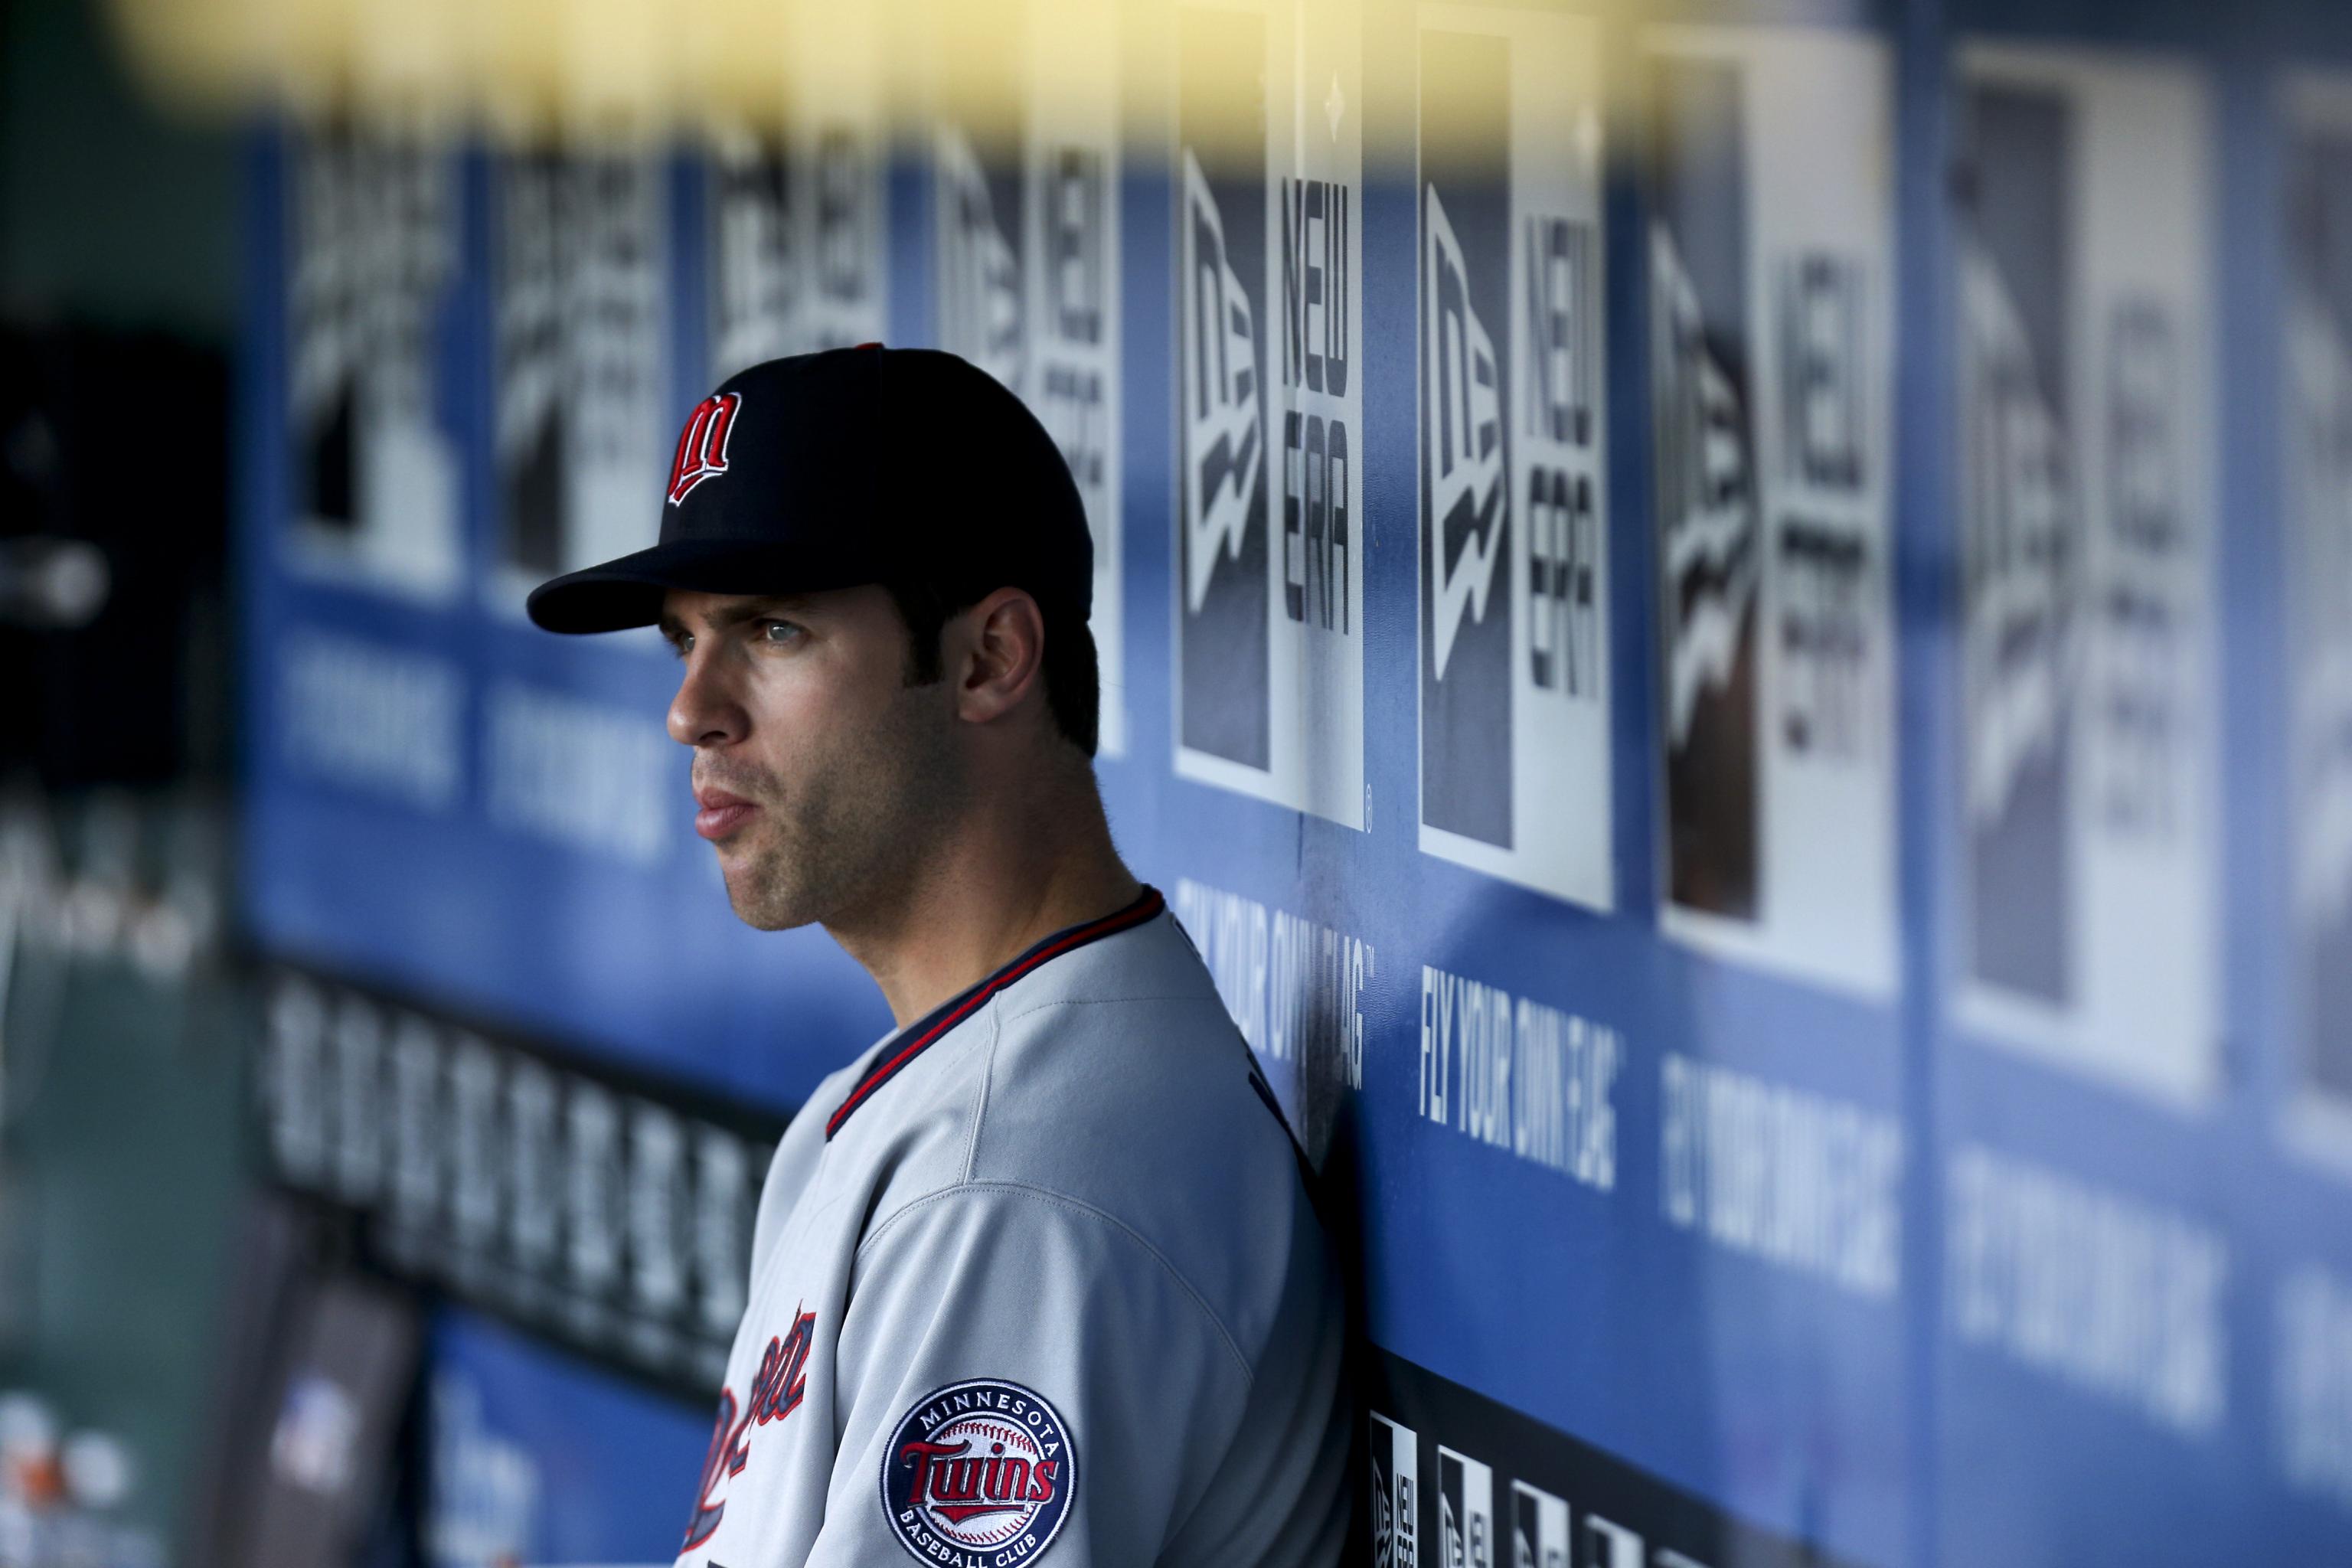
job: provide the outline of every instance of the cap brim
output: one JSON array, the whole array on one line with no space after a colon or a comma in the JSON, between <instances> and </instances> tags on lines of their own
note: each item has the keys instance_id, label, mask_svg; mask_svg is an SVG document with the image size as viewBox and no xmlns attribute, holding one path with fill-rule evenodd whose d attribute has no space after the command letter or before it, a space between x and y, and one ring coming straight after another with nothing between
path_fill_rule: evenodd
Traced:
<instances>
[{"instance_id":1,"label":"cap brim","mask_svg":"<svg viewBox=\"0 0 2352 1568\"><path fill-rule=\"evenodd\" d=\"M656 625L667 594L673 589L740 595L777 595L848 586L864 578L843 575L844 563L812 557L811 551L771 541L678 540L554 578L533 588L525 604L530 621L547 631L569 634L601 633Z\"/></svg>"}]
</instances>

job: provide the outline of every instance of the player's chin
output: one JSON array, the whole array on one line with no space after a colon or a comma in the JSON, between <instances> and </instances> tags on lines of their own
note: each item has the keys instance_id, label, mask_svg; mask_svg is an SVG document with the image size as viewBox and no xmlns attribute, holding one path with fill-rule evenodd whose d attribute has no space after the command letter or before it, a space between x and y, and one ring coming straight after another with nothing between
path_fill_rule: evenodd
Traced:
<instances>
[{"instance_id":1,"label":"player's chin","mask_svg":"<svg viewBox=\"0 0 2352 1568\"><path fill-rule=\"evenodd\" d=\"M774 874L772 864L748 858L730 858L721 852L721 864L733 911L741 921L760 931L779 931L793 929L812 923L819 917L808 897Z\"/></svg>"},{"instance_id":2,"label":"player's chin","mask_svg":"<svg viewBox=\"0 0 2352 1568\"><path fill-rule=\"evenodd\" d=\"M740 904L735 908L739 918L752 929L765 932L773 932L795 929L812 923L807 919L759 908L747 908Z\"/></svg>"},{"instance_id":3,"label":"player's chin","mask_svg":"<svg viewBox=\"0 0 2352 1568\"><path fill-rule=\"evenodd\" d=\"M809 918L789 905L761 896L756 892L740 892L730 885L730 903L739 920L756 930L770 931L789 930L810 923Z\"/></svg>"}]
</instances>

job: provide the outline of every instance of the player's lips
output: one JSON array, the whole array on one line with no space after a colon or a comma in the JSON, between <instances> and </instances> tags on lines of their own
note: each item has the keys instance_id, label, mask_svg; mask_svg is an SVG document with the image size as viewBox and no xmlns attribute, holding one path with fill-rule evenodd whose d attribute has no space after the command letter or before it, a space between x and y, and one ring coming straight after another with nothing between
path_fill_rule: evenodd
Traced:
<instances>
[{"instance_id":1,"label":"player's lips","mask_svg":"<svg viewBox=\"0 0 2352 1568\"><path fill-rule=\"evenodd\" d=\"M699 809L695 819L696 832L706 839L715 841L727 836L759 807L755 803L725 791L714 789L697 789L695 795Z\"/></svg>"}]
</instances>

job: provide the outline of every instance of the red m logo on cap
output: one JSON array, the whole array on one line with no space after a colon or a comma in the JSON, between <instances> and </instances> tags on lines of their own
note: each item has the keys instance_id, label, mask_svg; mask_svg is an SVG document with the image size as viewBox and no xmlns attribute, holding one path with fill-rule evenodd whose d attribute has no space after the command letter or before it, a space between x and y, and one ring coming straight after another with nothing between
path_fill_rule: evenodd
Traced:
<instances>
[{"instance_id":1,"label":"red m logo on cap","mask_svg":"<svg viewBox=\"0 0 2352 1568\"><path fill-rule=\"evenodd\" d=\"M727 445L741 398L740 393L730 392L708 396L699 403L684 427L674 461L667 497L670 504L677 504L699 483L728 469Z\"/></svg>"}]
</instances>

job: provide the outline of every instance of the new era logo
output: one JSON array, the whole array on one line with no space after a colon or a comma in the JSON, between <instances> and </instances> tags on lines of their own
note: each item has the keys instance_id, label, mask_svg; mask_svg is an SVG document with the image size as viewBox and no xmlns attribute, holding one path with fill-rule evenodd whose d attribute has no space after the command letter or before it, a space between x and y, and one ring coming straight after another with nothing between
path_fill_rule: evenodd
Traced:
<instances>
[{"instance_id":1,"label":"new era logo","mask_svg":"<svg viewBox=\"0 0 2352 1568\"><path fill-rule=\"evenodd\" d=\"M741 399L741 394L731 392L708 396L698 405L684 427L674 461L667 496L669 504L678 504L700 482L726 471L728 441Z\"/></svg>"}]
</instances>

